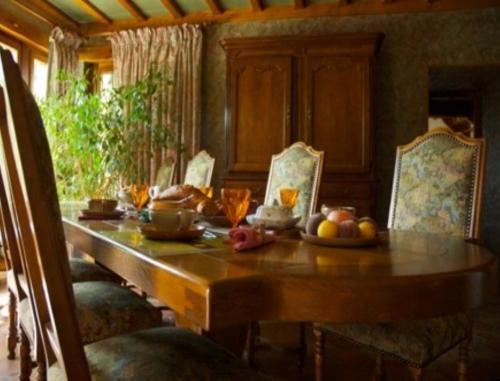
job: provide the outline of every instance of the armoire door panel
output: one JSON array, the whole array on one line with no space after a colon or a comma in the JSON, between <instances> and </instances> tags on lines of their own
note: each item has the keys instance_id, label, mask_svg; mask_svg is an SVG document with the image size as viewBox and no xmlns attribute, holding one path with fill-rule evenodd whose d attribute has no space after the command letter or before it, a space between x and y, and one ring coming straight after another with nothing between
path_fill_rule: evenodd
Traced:
<instances>
[{"instance_id":1,"label":"armoire door panel","mask_svg":"<svg viewBox=\"0 0 500 381\"><path fill-rule=\"evenodd\" d=\"M271 56L269 57L243 57L237 58L231 67L232 85L231 89L232 107L230 111L231 122L230 129L230 148L229 172L267 172L270 164L272 155L280 152L290 144L292 95L291 85L292 81L292 58L284 56Z\"/></svg>"},{"instance_id":2,"label":"armoire door panel","mask_svg":"<svg viewBox=\"0 0 500 381\"><path fill-rule=\"evenodd\" d=\"M325 151L324 169L326 173L365 173L370 171L370 118L369 101L370 93L369 62L366 58L335 56L307 56L305 68L306 76L306 103L305 128L307 139L315 149Z\"/></svg>"}]
</instances>

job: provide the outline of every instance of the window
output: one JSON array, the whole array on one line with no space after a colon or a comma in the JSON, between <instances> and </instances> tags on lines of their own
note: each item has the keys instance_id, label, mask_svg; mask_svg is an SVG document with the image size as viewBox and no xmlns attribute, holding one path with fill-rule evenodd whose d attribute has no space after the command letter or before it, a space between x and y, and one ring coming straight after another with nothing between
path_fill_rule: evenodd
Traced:
<instances>
[{"instance_id":1,"label":"window","mask_svg":"<svg viewBox=\"0 0 500 381\"><path fill-rule=\"evenodd\" d=\"M103 72L101 73L100 84L100 89L101 91L105 91L111 89L113 86L113 73L111 72Z\"/></svg>"},{"instance_id":2,"label":"window","mask_svg":"<svg viewBox=\"0 0 500 381\"><path fill-rule=\"evenodd\" d=\"M32 92L36 99L43 99L46 97L48 76L48 64L40 59L34 58L33 63L32 79L31 84L31 88Z\"/></svg>"},{"instance_id":3,"label":"window","mask_svg":"<svg viewBox=\"0 0 500 381\"><path fill-rule=\"evenodd\" d=\"M18 62L18 56L19 54L18 49L15 48L1 41L0 42L0 47L1 47L11 52L14 60L16 62Z\"/></svg>"}]
</instances>

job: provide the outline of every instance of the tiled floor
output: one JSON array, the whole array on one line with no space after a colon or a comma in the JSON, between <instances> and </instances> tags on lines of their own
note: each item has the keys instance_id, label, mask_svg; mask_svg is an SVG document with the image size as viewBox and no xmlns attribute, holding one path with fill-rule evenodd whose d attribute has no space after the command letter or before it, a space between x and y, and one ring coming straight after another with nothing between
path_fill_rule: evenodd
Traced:
<instances>
[{"instance_id":1,"label":"tiled floor","mask_svg":"<svg viewBox=\"0 0 500 381\"><path fill-rule=\"evenodd\" d=\"M473 347L473 354L470 381L500 381L500 297L497 297L488 307L477 314L476 326ZM357 381L370 380L374 363L372 354L361 348L331 337L327 341L327 375L326 380L347 381ZM308 380L314 380L313 362L310 350L305 369L300 373L295 366L295 356L289 352L264 350L258 353L257 358L262 371L277 380L297 381ZM6 359L6 341L7 325L6 310L4 309L0 317L0 381L10 381L17 380L18 362ZM457 357L457 351L453 350L428 368L425 374L425 380L432 381L443 381L456 380L455 364ZM292 324L280 324L278 329L276 324L267 324L262 327L264 337L273 343L285 347L292 347L296 342L296 326ZM388 380L401 381L410 380L405 368L392 361L388 363ZM0 309L7 304L7 295L5 289L5 283L0 283ZM308 331L308 343L311 349L312 338Z\"/></svg>"}]
</instances>

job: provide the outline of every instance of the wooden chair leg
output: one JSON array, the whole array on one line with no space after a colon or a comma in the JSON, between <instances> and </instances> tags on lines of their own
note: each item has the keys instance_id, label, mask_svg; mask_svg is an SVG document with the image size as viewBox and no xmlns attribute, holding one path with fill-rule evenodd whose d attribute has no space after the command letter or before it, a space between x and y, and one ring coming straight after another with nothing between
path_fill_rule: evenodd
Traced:
<instances>
[{"instance_id":1,"label":"wooden chair leg","mask_svg":"<svg viewBox=\"0 0 500 381\"><path fill-rule=\"evenodd\" d=\"M30 381L31 371L32 373L32 364L30 343L28 338L22 327L20 330L21 339L20 348L20 381Z\"/></svg>"},{"instance_id":2,"label":"wooden chair leg","mask_svg":"<svg viewBox=\"0 0 500 381\"><path fill-rule=\"evenodd\" d=\"M306 323L302 322L301 321L299 328L299 341L298 358L297 365L300 370L304 368L306 356L307 356L307 351L306 330Z\"/></svg>"},{"instance_id":3,"label":"wooden chair leg","mask_svg":"<svg viewBox=\"0 0 500 381\"><path fill-rule=\"evenodd\" d=\"M45 361L38 361L37 366L38 375L37 376L37 381L47 381L46 369L46 365Z\"/></svg>"},{"instance_id":4,"label":"wooden chair leg","mask_svg":"<svg viewBox=\"0 0 500 381\"><path fill-rule=\"evenodd\" d=\"M468 338L459 345L459 349L458 372L458 381L468 381L468 370L470 353L471 339L472 338Z\"/></svg>"},{"instance_id":5,"label":"wooden chair leg","mask_svg":"<svg viewBox=\"0 0 500 381\"><path fill-rule=\"evenodd\" d=\"M325 340L325 334L320 329L313 328L313 332L315 337L315 378L316 381L323 381L324 376L325 364L324 358Z\"/></svg>"},{"instance_id":6,"label":"wooden chair leg","mask_svg":"<svg viewBox=\"0 0 500 381\"><path fill-rule=\"evenodd\" d=\"M252 368L256 368L257 365L255 359L255 355L257 343L257 339L259 334L259 329L258 322L251 322L248 327L247 342L247 352L246 356L248 365Z\"/></svg>"},{"instance_id":7,"label":"wooden chair leg","mask_svg":"<svg viewBox=\"0 0 500 381\"><path fill-rule=\"evenodd\" d=\"M15 351L16 351L17 344L19 339L17 325L18 325L17 312L17 299L14 293L9 289L9 322L7 342L8 352L8 359L15 359L16 355Z\"/></svg>"},{"instance_id":8,"label":"wooden chair leg","mask_svg":"<svg viewBox=\"0 0 500 381\"><path fill-rule=\"evenodd\" d=\"M408 367L409 370L413 381L422 381L423 379L423 370L422 368Z\"/></svg>"},{"instance_id":9,"label":"wooden chair leg","mask_svg":"<svg viewBox=\"0 0 500 381\"><path fill-rule=\"evenodd\" d=\"M384 359L383 354L378 354L376 361L376 364L374 372L373 379L375 381L385 381L387 377L386 375L384 363Z\"/></svg>"}]
</instances>

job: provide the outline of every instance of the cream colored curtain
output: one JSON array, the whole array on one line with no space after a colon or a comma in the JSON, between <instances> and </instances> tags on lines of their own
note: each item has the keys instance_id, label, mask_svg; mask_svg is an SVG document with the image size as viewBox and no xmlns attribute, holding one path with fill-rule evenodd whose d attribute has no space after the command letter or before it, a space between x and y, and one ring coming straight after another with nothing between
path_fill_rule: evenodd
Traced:
<instances>
[{"instance_id":1,"label":"cream colored curtain","mask_svg":"<svg viewBox=\"0 0 500 381\"><path fill-rule=\"evenodd\" d=\"M83 39L73 32L65 31L58 27L55 27L50 34L49 43L48 66L48 82L47 91L48 95L61 95L65 90L64 84L57 80L58 73L62 70L72 74L77 74L79 68L78 56L77 51L83 41Z\"/></svg>"},{"instance_id":2,"label":"cream colored curtain","mask_svg":"<svg viewBox=\"0 0 500 381\"><path fill-rule=\"evenodd\" d=\"M122 31L110 36L112 48L114 70L113 75L114 86L120 86L133 83L145 76L152 65L163 73L164 83L158 95L152 99L153 118L167 128L175 132L185 150L178 159L174 150L153 153L147 152L138 153L140 176L144 181L153 182L158 168L169 158L177 159L177 171L174 181L179 182L179 173L184 173L187 161L191 157L199 150L200 130L202 38L201 26L196 25L183 25L177 26ZM149 131L143 131L147 141L151 141Z\"/></svg>"}]
</instances>

